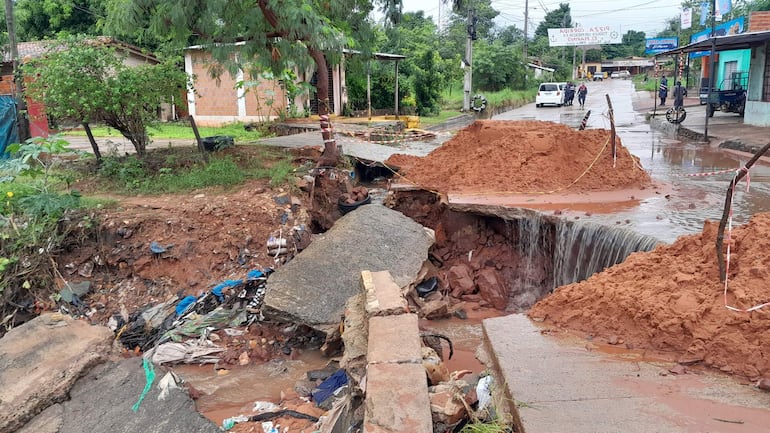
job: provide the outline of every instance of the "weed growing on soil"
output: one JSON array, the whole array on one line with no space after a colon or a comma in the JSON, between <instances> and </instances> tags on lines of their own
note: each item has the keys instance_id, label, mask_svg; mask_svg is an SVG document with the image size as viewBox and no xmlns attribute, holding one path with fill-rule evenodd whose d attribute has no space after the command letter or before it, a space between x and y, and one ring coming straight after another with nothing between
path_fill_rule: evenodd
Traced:
<instances>
[{"instance_id":1,"label":"weed growing on soil","mask_svg":"<svg viewBox=\"0 0 770 433\"><path fill-rule=\"evenodd\" d=\"M69 187L70 179L60 177L55 168L61 154L69 151L67 142L54 136L47 138L33 138L24 143L8 146L13 158L0 164L0 190L3 194L3 202L0 206L0 285L0 318L2 325L0 336L8 329L27 320L35 315L40 304L48 302L50 296L56 289L55 279L56 267L53 257L59 250L71 227L77 227L81 219L72 211L80 206L80 194L76 191L60 192L63 183Z\"/></svg>"},{"instance_id":2,"label":"weed growing on soil","mask_svg":"<svg viewBox=\"0 0 770 433\"><path fill-rule=\"evenodd\" d=\"M474 423L468 424L462 428L461 433L508 433L512 431L510 427L500 423L493 421L488 423Z\"/></svg>"}]
</instances>

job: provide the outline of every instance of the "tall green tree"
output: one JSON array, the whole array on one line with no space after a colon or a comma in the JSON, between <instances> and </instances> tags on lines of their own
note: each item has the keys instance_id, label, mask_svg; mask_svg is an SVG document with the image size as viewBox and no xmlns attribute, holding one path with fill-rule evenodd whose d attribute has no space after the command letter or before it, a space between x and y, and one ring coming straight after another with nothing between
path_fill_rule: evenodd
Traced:
<instances>
[{"instance_id":1,"label":"tall green tree","mask_svg":"<svg viewBox=\"0 0 770 433\"><path fill-rule=\"evenodd\" d=\"M476 44L476 53L474 57L474 69L473 73L474 83L478 89L486 91L499 91L506 88L515 89L522 89L526 84L526 72L521 57L521 50L512 45L505 45L500 39L493 42L481 41Z\"/></svg>"},{"instance_id":2,"label":"tall green tree","mask_svg":"<svg viewBox=\"0 0 770 433\"><path fill-rule=\"evenodd\" d=\"M28 41L46 39L53 39L64 36L73 36L78 34L99 35L106 15L105 0L73 0L69 1L53 0L17 0L15 4L15 14L17 18L18 26L17 30L20 40Z\"/></svg>"},{"instance_id":3,"label":"tall green tree","mask_svg":"<svg viewBox=\"0 0 770 433\"><path fill-rule=\"evenodd\" d=\"M544 18L537 27L534 34L536 38L543 36L548 37L548 28L568 28L572 27L571 9L568 3L560 3L558 8L547 13Z\"/></svg>"}]
</instances>

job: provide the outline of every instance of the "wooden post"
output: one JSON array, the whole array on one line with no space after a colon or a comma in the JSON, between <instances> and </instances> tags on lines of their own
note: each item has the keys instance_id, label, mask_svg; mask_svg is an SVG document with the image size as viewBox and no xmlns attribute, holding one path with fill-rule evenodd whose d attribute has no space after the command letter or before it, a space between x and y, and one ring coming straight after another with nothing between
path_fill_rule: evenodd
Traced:
<instances>
[{"instance_id":1,"label":"wooden post","mask_svg":"<svg viewBox=\"0 0 770 433\"><path fill-rule=\"evenodd\" d=\"M99 149L91 130L90 126L87 122L83 122L82 124L86 133L97 161L100 164L102 161L102 156Z\"/></svg>"},{"instance_id":2,"label":"wooden post","mask_svg":"<svg viewBox=\"0 0 770 433\"><path fill-rule=\"evenodd\" d=\"M732 198L735 187L741 179L747 175L749 170L760 157L770 150L770 141L758 151L733 178L727 190L723 213L718 229L716 241L716 250L719 268L720 281L724 282L726 277L726 268L723 250L724 231L730 214L732 202Z\"/></svg>"},{"instance_id":3,"label":"wooden post","mask_svg":"<svg viewBox=\"0 0 770 433\"><path fill-rule=\"evenodd\" d=\"M617 156L616 141L616 132L614 118L614 112L610 98L609 94L606 94L606 98L608 106L608 111L610 120L611 128L611 139L612 147L613 165L614 169Z\"/></svg>"},{"instance_id":4,"label":"wooden post","mask_svg":"<svg viewBox=\"0 0 770 433\"><path fill-rule=\"evenodd\" d=\"M195 135L197 143L197 147L199 151L203 156L206 163L209 161L209 156L205 149L196 124L193 116L189 116L191 126Z\"/></svg>"}]
</instances>

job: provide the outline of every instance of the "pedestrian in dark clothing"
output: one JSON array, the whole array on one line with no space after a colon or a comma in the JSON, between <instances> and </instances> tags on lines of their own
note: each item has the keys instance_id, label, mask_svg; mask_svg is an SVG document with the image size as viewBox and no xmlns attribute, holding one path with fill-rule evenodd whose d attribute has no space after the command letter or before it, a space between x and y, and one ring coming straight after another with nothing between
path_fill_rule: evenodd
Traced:
<instances>
[{"instance_id":1,"label":"pedestrian in dark clothing","mask_svg":"<svg viewBox=\"0 0 770 433\"><path fill-rule=\"evenodd\" d=\"M587 88L585 85L585 83L581 83L581 86L579 87L577 92L578 96L578 100L580 107L580 108L584 108L585 101L587 93Z\"/></svg>"},{"instance_id":2,"label":"pedestrian in dark clothing","mask_svg":"<svg viewBox=\"0 0 770 433\"><path fill-rule=\"evenodd\" d=\"M565 89L565 105L571 106L573 103L574 98L575 94L575 87L574 83L570 82L568 82Z\"/></svg>"},{"instance_id":3,"label":"pedestrian in dark clothing","mask_svg":"<svg viewBox=\"0 0 770 433\"><path fill-rule=\"evenodd\" d=\"M675 87L673 91L674 103L674 109L683 108L683 100L686 94L686 89L681 85L681 81L677 81Z\"/></svg>"},{"instance_id":4,"label":"pedestrian in dark clothing","mask_svg":"<svg viewBox=\"0 0 770 433\"><path fill-rule=\"evenodd\" d=\"M667 78L665 76L662 76L659 88L659 92L660 104L661 106L665 106L666 99L668 94Z\"/></svg>"}]
</instances>

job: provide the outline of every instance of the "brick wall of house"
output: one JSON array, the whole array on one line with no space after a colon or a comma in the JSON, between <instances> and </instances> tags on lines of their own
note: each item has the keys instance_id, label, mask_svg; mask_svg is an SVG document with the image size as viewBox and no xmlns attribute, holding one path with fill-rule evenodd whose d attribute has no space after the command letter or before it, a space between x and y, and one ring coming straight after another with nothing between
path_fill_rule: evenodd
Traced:
<instances>
[{"instance_id":1,"label":"brick wall of house","mask_svg":"<svg viewBox=\"0 0 770 433\"><path fill-rule=\"evenodd\" d=\"M755 11L750 14L749 21L749 27L748 32L754 32L765 31L770 30L770 11Z\"/></svg>"},{"instance_id":2,"label":"brick wall of house","mask_svg":"<svg viewBox=\"0 0 770 433\"><path fill-rule=\"evenodd\" d=\"M277 80L253 79L249 81L255 81L259 84L248 89L245 95L246 107L246 116L273 117L286 112L287 98L285 92L280 86Z\"/></svg>"},{"instance_id":3,"label":"brick wall of house","mask_svg":"<svg viewBox=\"0 0 770 433\"><path fill-rule=\"evenodd\" d=\"M237 116L238 112L236 82L235 78L226 72L220 75L217 79L210 76L209 70L212 60L210 55L202 51L194 50L187 53L191 56L192 62L193 72L196 76L194 85L196 93L195 98L195 103L196 115L207 116Z\"/></svg>"}]
</instances>

